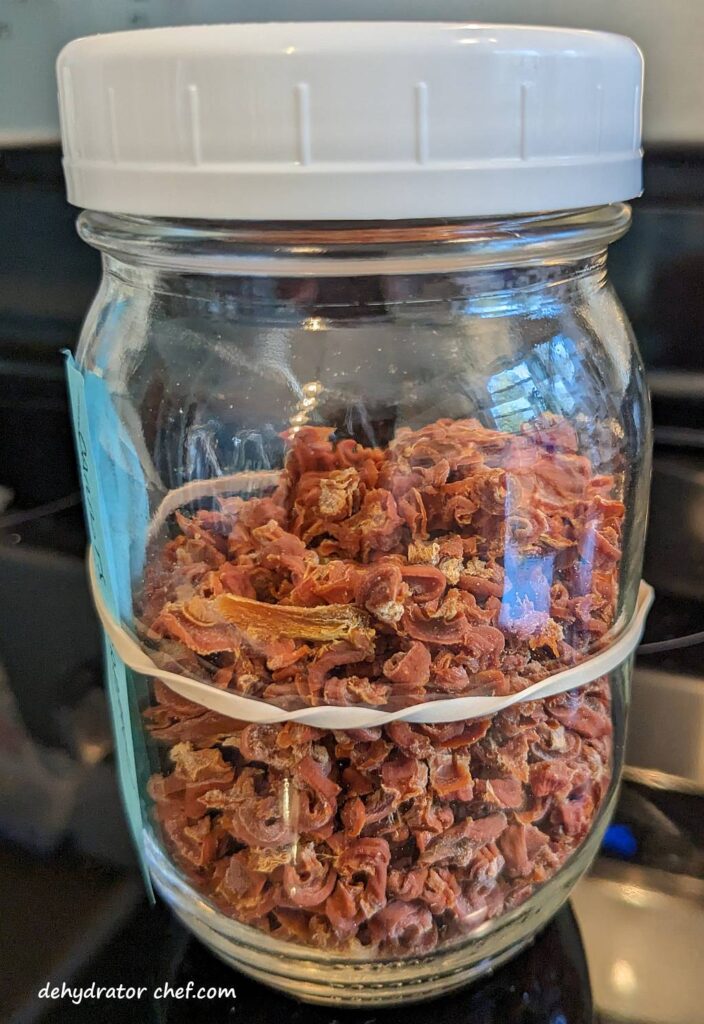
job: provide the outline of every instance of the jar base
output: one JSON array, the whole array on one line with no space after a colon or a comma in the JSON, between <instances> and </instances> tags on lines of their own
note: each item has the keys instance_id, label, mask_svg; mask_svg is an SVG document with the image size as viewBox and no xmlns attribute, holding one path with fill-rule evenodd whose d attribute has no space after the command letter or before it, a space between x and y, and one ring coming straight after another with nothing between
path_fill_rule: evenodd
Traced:
<instances>
[{"instance_id":1,"label":"jar base","mask_svg":"<svg viewBox=\"0 0 704 1024\"><path fill-rule=\"evenodd\" d=\"M360 966L350 966L349 980L341 979L333 983L326 979L324 969L318 968L318 977L304 979L273 974L270 966L260 967L244 962L239 955L223 945L220 937L200 921L194 921L175 909L176 916L212 953L229 966L260 983L277 990L292 998L311 1004L351 1008L389 1007L430 1001L462 988L488 975L524 950L533 940L538 930L495 956L469 963L449 973L444 973L439 962L437 975L417 980L412 979L414 960L399 962L401 977L396 981L364 981L359 978Z\"/></svg>"}]
</instances>

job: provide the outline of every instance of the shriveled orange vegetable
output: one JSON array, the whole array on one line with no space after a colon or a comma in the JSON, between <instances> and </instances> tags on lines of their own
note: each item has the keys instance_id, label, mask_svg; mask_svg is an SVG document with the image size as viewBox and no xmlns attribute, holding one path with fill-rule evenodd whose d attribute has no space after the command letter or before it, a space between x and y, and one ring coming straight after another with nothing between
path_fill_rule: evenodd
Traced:
<instances>
[{"instance_id":1,"label":"shriveled orange vegetable","mask_svg":"<svg viewBox=\"0 0 704 1024\"><path fill-rule=\"evenodd\" d=\"M314 607L302 607L270 604L226 593L214 599L211 606L227 621L237 626L247 633L262 638L270 637L308 640L326 643L351 638L360 633L370 638L375 634L370 625L370 618L365 612L351 605L329 605Z\"/></svg>"}]
</instances>

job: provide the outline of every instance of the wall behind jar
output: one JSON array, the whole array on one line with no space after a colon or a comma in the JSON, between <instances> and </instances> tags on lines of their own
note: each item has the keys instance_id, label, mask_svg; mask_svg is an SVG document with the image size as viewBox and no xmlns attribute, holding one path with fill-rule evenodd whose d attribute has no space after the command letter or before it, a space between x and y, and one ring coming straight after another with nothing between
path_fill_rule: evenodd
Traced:
<instances>
[{"instance_id":1,"label":"wall behind jar","mask_svg":"<svg viewBox=\"0 0 704 1024\"><path fill-rule=\"evenodd\" d=\"M704 39L704 6L697 0L594 0L587 4L580 0L257 0L256 5L249 0L0 0L0 145L26 145L59 140L53 62L60 48L73 37L92 33L163 25L254 21L429 20L488 21L504 23L547 24L620 32L633 38L644 51L647 69L644 107L646 143L696 143L704 140L704 122L699 114L704 104L704 77L698 72Z\"/></svg>"}]
</instances>

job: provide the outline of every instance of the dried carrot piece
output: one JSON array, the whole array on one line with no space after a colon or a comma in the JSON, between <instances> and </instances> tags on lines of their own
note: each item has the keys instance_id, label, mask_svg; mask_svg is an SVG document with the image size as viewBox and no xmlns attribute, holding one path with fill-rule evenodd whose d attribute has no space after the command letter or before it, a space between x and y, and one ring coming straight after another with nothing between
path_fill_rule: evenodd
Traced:
<instances>
[{"instance_id":1,"label":"dried carrot piece","mask_svg":"<svg viewBox=\"0 0 704 1024\"><path fill-rule=\"evenodd\" d=\"M351 605L330 605L315 607L303 607L269 604L226 593L213 600L212 605L225 620L237 626L247 633L260 637L270 637L308 640L326 643L344 639L352 639L356 636L373 637L375 631L370 625L370 618L367 613Z\"/></svg>"}]
</instances>

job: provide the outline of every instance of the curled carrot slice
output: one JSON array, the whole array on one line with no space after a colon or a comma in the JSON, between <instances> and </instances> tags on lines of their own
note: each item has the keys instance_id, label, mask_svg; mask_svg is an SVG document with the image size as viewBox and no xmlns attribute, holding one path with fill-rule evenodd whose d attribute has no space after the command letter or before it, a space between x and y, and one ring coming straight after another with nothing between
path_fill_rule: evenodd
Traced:
<instances>
[{"instance_id":1,"label":"curled carrot slice","mask_svg":"<svg viewBox=\"0 0 704 1024\"><path fill-rule=\"evenodd\" d=\"M274 605L229 594L224 594L214 599L212 605L226 621L237 626L247 633L260 637L290 638L323 642L329 642L363 636L370 638L375 635L367 613L351 605L330 605L314 607L302 607L282 605Z\"/></svg>"}]
</instances>

